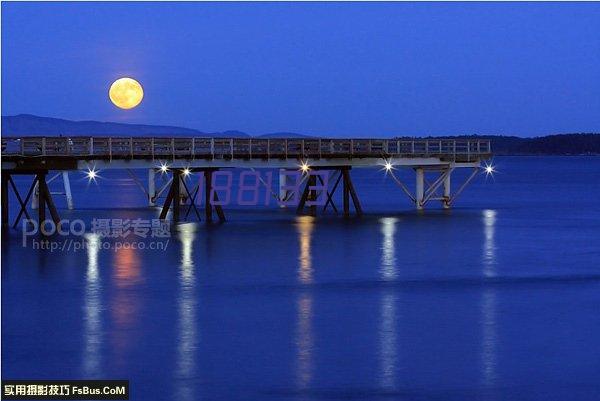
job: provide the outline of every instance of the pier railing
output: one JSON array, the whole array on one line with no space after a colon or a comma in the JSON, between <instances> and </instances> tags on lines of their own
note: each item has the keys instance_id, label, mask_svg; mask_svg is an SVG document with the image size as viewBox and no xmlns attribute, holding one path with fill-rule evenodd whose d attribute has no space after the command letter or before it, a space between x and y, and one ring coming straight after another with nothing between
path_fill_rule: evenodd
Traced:
<instances>
[{"instance_id":1,"label":"pier railing","mask_svg":"<svg viewBox=\"0 0 600 401\"><path fill-rule=\"evenodd\" d=\"M201 138L131 137L92 137L75 136L71 137L2 137L2 156L41 157L73 157L81 159L129 159L184 159L207 158L219 159L286 158L342 158L365 157L439 157L452 159L469 160L477 159L491 154L491 144L489 140L435 139L412 140L398 139L338 139L312 138L308 139L286 138Z\"/></svg>"}]
</instances>

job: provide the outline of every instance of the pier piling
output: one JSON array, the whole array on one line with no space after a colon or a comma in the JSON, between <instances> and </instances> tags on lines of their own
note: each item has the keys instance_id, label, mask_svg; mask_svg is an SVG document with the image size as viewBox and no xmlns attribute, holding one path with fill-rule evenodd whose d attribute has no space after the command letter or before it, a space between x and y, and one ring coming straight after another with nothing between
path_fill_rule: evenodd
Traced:
<instances>
[{"instance_id":1,"label":"pier piling","mask_svg":"<svg viewBox=\"0 0 600 401\"><path fill-rule=\"evenodd\" d=\"M212 170L204 170L205 184L205 217L207 222L212 222L212 199L211 195L212 187Z\"/></svg>"},{"instance_id":2,"label":"pier piling","mask_svg":"<svg viewBox=\"0 0 600 401\"><path fill-rule=\"evenodd\" d=\"M424 170L421 166L415 169L416 175L416 183L415 198L415 202L417 210L422 210L424 205L423 206L424 194Z\"/></svg>"},{"instance_id":3,"label":"pier piling","mask_svg":"<svg viewBox=\"0 0 600 401\"><path fill-rule=\"evenodd\" d=\"M443 184L443 193L442 206L445 210L450 208L450 203L449 203L451 195L451 171L447 171Z\"/></svg>"},{"instance_id":4,"label":"pier piling","mask_svg":"<svg viewBox=\"0 0 600 401\"><path fill-rule=\"evenodd\" d=\"M332 180L328 180L327 185L323 190L322 196L326 196L322 211L325 212L330 204L336 214L338 211L333 198L340 181L342 181L342 197L344 216L349 218L350 214L350 199L351 199L357 216L362 215L363 211L357 194L352 182L349 166L343 166L339 168L320 169L323 170L331 170L335 172L330 176L334 178L338 174L331 191L328 190ZM318 192L315 188L318 180L323 187L325 183L320 175L309 174L296 210L297 214L303 214L307 205L309 208L308 214L316 217Z\"/></svg>"},{"instance_id":5,"label":"pier piling","mask_svg":"<svg viewBox=\"0 0 600 401\"><path fill-rule=\"evenodd\" d=\"M154 168L150 168L149 170L148 168L148 205L151 206L155 206L156 189L155 176L155 170Z\"/></svg>"}]
</instances>

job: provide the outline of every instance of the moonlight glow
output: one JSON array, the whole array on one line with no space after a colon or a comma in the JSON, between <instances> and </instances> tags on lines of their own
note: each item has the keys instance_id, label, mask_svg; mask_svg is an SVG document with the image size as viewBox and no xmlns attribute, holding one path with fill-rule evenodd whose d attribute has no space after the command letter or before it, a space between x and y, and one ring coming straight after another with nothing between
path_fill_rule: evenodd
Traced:
<instances>
[{"instance_id":1,"label":"moonlight glow","mask_svg":"<svg viewBox=\"0 0 600 401\"><path fill-rule=\"evenodd\" d=\"M142 100L144 95L142 87L139 82L131 78L124 77L117 80L111 85L109 92L109 97L113 104L122 109L131 109L139 105Z\"/></svg>"}]
</instances>

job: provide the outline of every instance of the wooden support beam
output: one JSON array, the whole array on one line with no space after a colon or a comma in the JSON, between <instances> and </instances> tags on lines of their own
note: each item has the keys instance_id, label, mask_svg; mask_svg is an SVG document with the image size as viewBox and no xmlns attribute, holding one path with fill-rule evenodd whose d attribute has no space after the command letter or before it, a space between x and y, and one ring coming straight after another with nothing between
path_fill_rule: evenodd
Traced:
<instances>
[{"instance_id":1,"label":"wooden support beam","mask_svg":"<svg viewBox=\"0 0 600 401\"><path fill-rule=\"evenodd\" d=\"M204 186L205 208L205 217L207 222L212 222L213 213L213 206L215 210L220 221L222 222L226 221L225 215L222 206L218 204L214 204L214 202L219 202L218 193L215 191L211 194L213 186L213 172L219 170L214 168L209 169L204 169L200 170L204 176ZM203 183L199 183L197 188L192 197L192 203L199 191L202 184ZM190 195L188 191L188 196Z\"/></svg>"},{"instance_id":2,"label":"wooden support beam","mask_svg":"<svg viewBox=\"0 0 600 401\"><path fill-rule=\"evenodd\" d=\"M299 203L297 207L296 213L300 215L301 214L303 214L304 209L306 201L308 198L310 189L311 181L311 177L310 175L306 181L306 182L303 193L300 199Z\"/></svg>"},{"instance_id":3,"label":"wooden support beam","mask_svg":"<svg viewBox=\"0 0 600 401\"><path fill-rule=\"evenodd\" d=\"M173 210L172 219L175 223L179 222L180 212L180 205L181 195L180 191L181 187L181 170L177 169L173 169L173 184L172 182L173 193L172 202L171 202Z\"/></svg>"},{"instance_id":4,"label":"wooden support beam","mask_svg":"<svg viewBox=\"0 0 600 401\"><path fill-rule=\"evenodd\" d=\"M343 190L344 216L347 217L350 215L350 196L352 200L356 214L359 216L363 213L361 205L358 197L352 182L350 172L350 167L347 167L340 170L343 177Z\"/></svg>"},{"instance_id":5,"label":"wooden support beam","mask_svg":"<svg viewBox=\"0 0 600 401\"><path fill-rule=\"evenodd\" d=\"M45 180L46 173L37 173L38 189L38 220L40 232L42 229L42 225L46 218L46 214L45 193L42 189L42 185L41 182Z\"/></svg>"},{"instance_id":6,"label":"wooden support beam","mask_svg":"<svg viewBox=\"0 0 600 401\"><path fill-rule=\"evenodd\" d=\"M350 213L349 200L349 185L348 180L349 182L349 176L347 173L347 169L342 169L341 171L343 178L343 207L344 215L345 217L349 217Z\"/></svg>"},{"instance_id":7,"label":"wooden support beam","mask_svg":"<svg viewBox=\"0 0 600 401\"><path fill-rule=\"evenodd\" d=\"M309 192L308 199L311 203L309 207L309 214L312 216L316 216L316 206L315 202L317 201L317 191L313 189L310 189L310 187L312 187L316 186L317 176L315 175L310 175L307 184L308 188L309 186Z\"/></svg>"},{"instance_id":8,"label":"wooden support beam","mask_svg":"<svg viewBox=\"0 0 600 401\"><path fill-rule=\"evenodd\" d=\"M204 170L205 182L205 215L207 222L212 222L212 202L211 198L212 180L212 170L208 169L209 170Z\"/></svg>"},{"instance_id":9,"label":"wooden support beam","mask_svg":"<svg viewBox=\"0 0 600 401\"><path fill-rule=\"evenodd\" d=\"M40 192L44 193L43 198L44 196L45 205L47 206L53 221L58 228L60 222L60 218L57 210L53 201L53 199L45 179L47 174L43 174L41 180L39 180L39 184Z\"/></svg>"},{"instance_id":10,"label":"wooden support beam","mask_svg":"<svg viewBox=\"0 0 600 401\"><path fill-rule=\"evenodd\" d=\"M166 219L171 204L173 200L174 194L174 186L179 184L175 181L175 176L172 177L170 186L169 191L165 199L161 213L159 218L162 220Z\"/></svg>"},{"instance_id":11,"label":"wooden support beam","mask_svg":"<svg viewBox=\"0 0 600 401\"><path fill-rule=\"evenodd\" d=\"M191 194L187 185L184 178L181 181L182 184L188 199L190 199L191 204L187 211L185 216L184 219L187 219L190 209L192 209L193 208L198 219L198 221L201 221L201 218L195 204L195 200L198 190L197 188L193 195Z\"/></svg>"},{"instance_id":12,"label":"wooden support beam","mask_svg":"<svg viewBox=\"0 0 600 401\"><path fill-rule=\"evenodd\" d=\"M26 217L31 220L31 218L28 213L26 208L37 184L37 176L34 176L34 178L26 196L23 202L22 203L21 209L18 214L13 224L13 228L16 228L21 217L24 212L26 216ZM16 191L16 188L13 189ZM11 180L12 182L12 177Z\"/></svg>"},{"instance_id":13,"label":"wooden support beam","mask_svg":"<svg viewBox=\"0 0 600 401\"><path fill-rule=\"evenodd\" d=\"M67 203L67 207L70 211L74 208L69 176L69 172L67 171L62 171L63 186L65 191L65 195Z\"/></svg>"},{"instance_id":14,"label":"wooden support beam","mask_svg":"<svg viewBox=\"0 0 600 401\"><path fill-rule=\"evenodd\" d=\"M218 204L215 205L215 208L216 212L219 218L220 222L225 222L226 220L224 212L222 206ZM215 190L214 196L214 200L217 202L219 201L217 192Z\"/></svg>"},{"instance_id":15,"label":"wooden support beam","mask_svg":"<svg viewBox=\"0 0 600 401\"><path fill-rule=\"evenodd\" d=\"M352 182L349 169L343 170L343 173L346 174L347 178L348 189L352 198L352 199L356 214L359 216L363 214L362 208L360 204L360 202Z\"/></svg>"},{"instance_id":16,"label":"wooden support beam","mask_svg":"<svg viewBox=\"0 0 600 401\"><path fill-rule=\"evenodd\" d=\"M195 200L198 193L199 188L197 186L190 198L190 207L188 207L185 215L183 220L187 220L187 218L189 214L191 209L194 208L198 218L198 221L201 221L201 218L197 209L195 206Z\"/></svg>"},{"instance_id":17,"label":"wooden support beam","mask_svg":"<svg viewBox=\"0 0 600 401\"><path fill-rule=\"evenodd\" d=\"M323 212L325 212L330 203L336 214L339 212L333 200L333 195L334 195L337 188L342 177L342 176L341 172L338 176L336 181L333 187L331 192L327 191L327 199L325 204L323 208ZM321 181L323 184L322 179ZM320 177L318 178L321 179Z\"/></svg>"},{"instance_id":18,"label":"wooden support beam","mask_svg":"<svg viewBox=\"0 0 600 401\"><path fill-rule=\"evenodd\" d=\"M26 218L30 220L31 218L28 212L27 211L27 203L33 187L31 187L29 192L28 193L26 198L25 201L23 201L13 180L9 175L8 180L10 183L18 201L20 205L20 210L17 218L13 226L13 228L15 228L22 214L25 213Z\"/></svg>"}]
</instances>

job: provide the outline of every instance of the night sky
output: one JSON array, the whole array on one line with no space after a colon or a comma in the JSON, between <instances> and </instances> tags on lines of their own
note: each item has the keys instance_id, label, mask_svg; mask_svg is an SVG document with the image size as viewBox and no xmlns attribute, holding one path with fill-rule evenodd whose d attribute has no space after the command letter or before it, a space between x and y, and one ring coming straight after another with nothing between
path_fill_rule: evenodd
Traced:
<instances>
[{"instance_id":1,"label":"night sky","mask_svg":"<svg viewBox=\"0 0 600 401\"><path fill-rule=\"evenodd\" d=\"M600 3L490 3L298 3L2 3L2 116L24 113L78 120L93 120L185 126L207 132L235 129L250 133L287 132L339 136L436 135L472 133L528 136L555 133L600 131ZM106 93L113 80L127 75L140 81L146 93L142 104L134 110L120 110L111 104Z\"/></svg>"}]
</instances>

